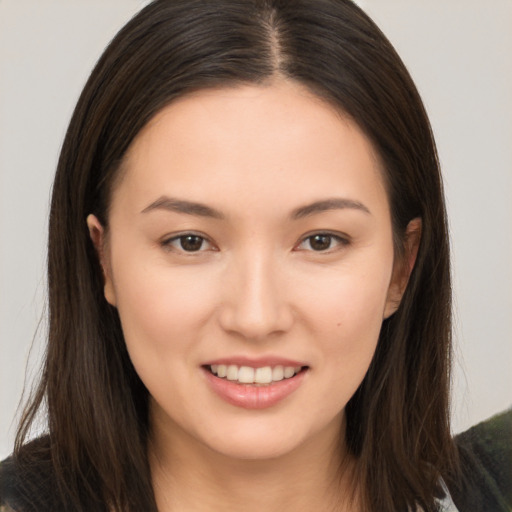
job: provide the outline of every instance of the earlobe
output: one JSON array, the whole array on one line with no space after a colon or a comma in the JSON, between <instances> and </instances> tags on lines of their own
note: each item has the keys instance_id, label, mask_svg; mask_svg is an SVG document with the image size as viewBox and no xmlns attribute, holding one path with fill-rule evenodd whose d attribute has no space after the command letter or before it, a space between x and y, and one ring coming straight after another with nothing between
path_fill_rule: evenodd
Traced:
<instances>
[{"instance_id":1,"label":"earlobe","mask_svg":"<svg viewBox=\"0 0 512 512\"><path fill-rule=\"evenodd\" d=\"M111 305L116 306L115 294L112 279L112 274L106 246L106 240L105 229L101 223L95 215L91 214L86 219L90 237L92 241L96 251L100 265L102 269L104 284L104 295L106 299Z\"/></svg>"},{"instance_id":2,"label":"earlobe","mask_svg":"<svg viewBox=\"0 0 512 512\"><path fill-rule=\"evenodd\" d=\"M387 301L384 313L384 320L396 312L400 304L403 295L406 289L410 276L415 265L421 239L422 225L421 218L416 218L410 221L406 229L403 252L403 256L395 264L391 281L388 291Z\"/></svg>"}]
</instances>

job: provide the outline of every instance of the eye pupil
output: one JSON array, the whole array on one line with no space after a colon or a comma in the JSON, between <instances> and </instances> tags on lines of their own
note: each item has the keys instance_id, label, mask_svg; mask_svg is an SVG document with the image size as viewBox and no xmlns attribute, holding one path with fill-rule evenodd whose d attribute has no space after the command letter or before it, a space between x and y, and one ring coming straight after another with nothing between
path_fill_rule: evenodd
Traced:
<instances>
[{"instance_id":1,"label":"eye pupil","mask_svg":"<svg viewBox=\"0 0 512 512\"><path fill-rule=\"evenodd\" d=\"M188 235L180 237L180 243L183 250L191 252L200 250L202 246L203 242L203 238L199 236L195 235Z\"/></svg>"},{"instance_id":2,"label":"eye pupil","mask_svg":"<svg viewBox=\"0 0 512 512\"><path fill-rule=\"evenodd\" d=\"M310 244L312 249L316 251L320 251L325 250L330 248L332 236L328 235L317 234L310 238Z\"/></svg>"}]
</instances>

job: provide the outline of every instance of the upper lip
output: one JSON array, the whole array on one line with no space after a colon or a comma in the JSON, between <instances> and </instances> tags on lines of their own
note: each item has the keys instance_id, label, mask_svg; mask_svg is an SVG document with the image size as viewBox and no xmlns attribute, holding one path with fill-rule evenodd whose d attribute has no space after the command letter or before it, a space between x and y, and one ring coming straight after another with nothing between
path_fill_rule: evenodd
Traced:
<instances>
[{"instance_id":1,"label":"upper lip","mask_svg":"<svg viewBox=\"0 0 512 512\"><path fill-rule=\"evenodd\" d=\"M246 356L230 356L207 361L202 366L221 365L228 365L245 366L254 368L258 368L268 366L290 366L288 367L309 366L303 361L294 360L277 356L250 357Z\"/></svg>"}]
</instances>

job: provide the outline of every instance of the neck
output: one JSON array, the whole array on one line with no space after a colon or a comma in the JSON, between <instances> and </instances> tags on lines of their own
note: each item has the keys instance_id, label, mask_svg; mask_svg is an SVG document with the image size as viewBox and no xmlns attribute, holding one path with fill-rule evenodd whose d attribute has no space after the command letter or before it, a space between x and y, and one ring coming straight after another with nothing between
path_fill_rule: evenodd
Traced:
<instances>
[{"instance_id":1,"label":"neck","mask_svg":"<svg viewBox=\"0 0 512 512\"><path fill-rule=\"evenodd\" d=\"M357 510L351 498L355 496L352 478L355 462L346 452L340 440L344 438L339 422L290 453L271 459L241 459L223 455L192 439L185 439L189 435L182 431L179 436L154 429L149 448L149 457L155 494L159 512L171 512L185 510L189 512L210 512L222 510L233 510L277 512L304 512L313 510L332 511L348 511Z\"/></svg>"}]
</instances>

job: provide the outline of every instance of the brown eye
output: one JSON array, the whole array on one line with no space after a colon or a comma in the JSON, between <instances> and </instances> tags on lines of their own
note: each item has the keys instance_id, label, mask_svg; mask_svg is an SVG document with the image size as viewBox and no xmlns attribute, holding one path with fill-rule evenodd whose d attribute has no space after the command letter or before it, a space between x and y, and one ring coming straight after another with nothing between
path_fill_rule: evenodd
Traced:
<instances>
[{"instance_id":1,"label":"brown eye","mask_svg":"<svg viewBox=\"0 0 512 512\"><path fill-rule=\"evenodd\" d=\"M309 237L309 244L311 248L315 251L323 251L329 249L331 246L333 236L323 234L313 235L313 236Z\"/></svg>"},{"instance_id":2,"label":"brown eye","mask_svg":"<svg viewBox=\"0 0 512 512\"><path fill-rule=\"evenodd\" d=\"M163 242L163 246L171 249L176 252L185 252L190 253L199 252L203 252L212 248L211 243L203 236L193 233L187 233L167 240Z\"/></svg>"},{"instance_id":3,"label":"brown eye","mask_svg":"<svg viewBox=\"0 0 512 512\"><path fill-rule=\"evenodd\" d=\"M298 246L298 250L304 250L316 252L325 252L334 250L340 248L349 244L348 239L341 236L329 233L318 233L305 237Z\"/></svg>"},{"instance_id":4,"label":"brown eye","mask_svg":"<svg viewBox=\"0 0 512 512\"><path fill-rule=\"evenodd\" d=\"M179 242L182 249L188 252L192 252L199 251L202 247L204 242L204 238L197 235L186 235L178 238Z\"/></svg>"}]
</instances>

